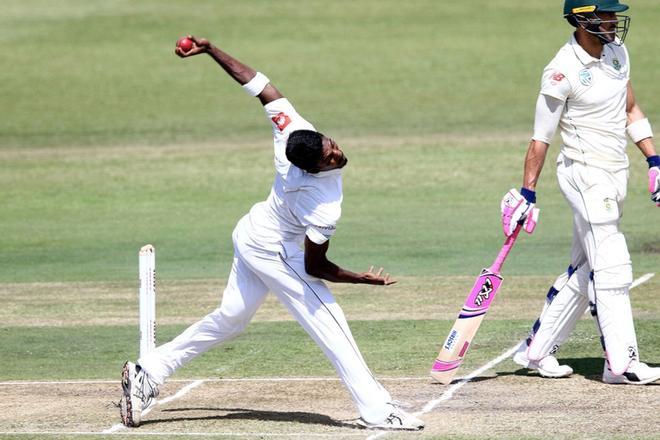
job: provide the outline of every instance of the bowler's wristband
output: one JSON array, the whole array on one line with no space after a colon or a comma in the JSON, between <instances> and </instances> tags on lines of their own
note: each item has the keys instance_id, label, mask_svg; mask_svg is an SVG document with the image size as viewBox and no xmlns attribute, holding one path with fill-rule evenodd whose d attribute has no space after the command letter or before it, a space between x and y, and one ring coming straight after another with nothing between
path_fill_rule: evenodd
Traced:
<instances>
[{"instance_id":1,"label":"bowler's wristband","mask_svg":"<svg viewBox=\"0 0 660 440\"><path fill-rule=\"evenodd\" d=\"M270 81L265 75L258 71L255 76L247 83L241 86L245 91L252 96L255 97L261 94L264 89Z\"/></svg>"}]
</instances>

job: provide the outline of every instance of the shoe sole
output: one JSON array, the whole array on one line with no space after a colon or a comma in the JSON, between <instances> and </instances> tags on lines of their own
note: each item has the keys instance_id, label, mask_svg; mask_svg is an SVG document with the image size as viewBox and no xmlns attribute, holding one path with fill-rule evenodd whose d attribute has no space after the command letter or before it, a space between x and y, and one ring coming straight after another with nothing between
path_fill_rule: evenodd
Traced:
<instances>
[{"instance_id":1,"label":"shoe sole","mask_svg":"<svg viewBox=\"0 0 660 440\"><path fill-rule=\"evenodd\" d=\"M606 384L615 385L644 385L655 382L660 380L660 376L654 377L637 382L629 381L625 376L622 380L614 379L614 381L607 381L603 375L602 382Z\"/></svg>"},{"instance_id":2,"label":"shoe sole","mask_svg":"<svg viewBox=\"0 0 660 440\"><path fill-rule=\"evenodd\" d=\"M543 377L547 378L551 378L555 379L560 378L564 378L568 377L573 374L573 370L571 369L570 371L563 373L555 373L549 372L540 368L537 369L537 370L539 374Z\"/></svg>"},{"instance_id":3,"label":"shoe sole","mask_svg":"<svg viewBox=\"0 0 660 440\"><path fill-rule=\"evenodd\" d=\"M123 395L120 401L120 414L123 424L128 427L138 427L140 423L140 414L134 414L131 396L130 366L128 362L126 362L123 367L122 372L122 385Z\"/></svg>"},{"instance_id":4,"label":"shoe sole","mask_svg":"<svg viewBox=\"0 0 660 440\"><path fill-rule=\"evenodd\" d=\"M416 427L409 426L407 427L402 426L398 427L393 425L375 425L369 424L363 420L359 419L355 422L360 428L365 429L379 430L388 431L418 431L424 429L424 425Z\"/></svg>"}]
</instances>

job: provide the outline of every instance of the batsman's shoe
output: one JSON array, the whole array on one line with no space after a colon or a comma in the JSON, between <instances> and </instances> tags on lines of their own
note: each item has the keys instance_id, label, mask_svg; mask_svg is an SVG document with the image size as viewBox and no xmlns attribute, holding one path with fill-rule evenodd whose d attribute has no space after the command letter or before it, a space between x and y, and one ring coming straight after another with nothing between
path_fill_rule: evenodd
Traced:
<instances>
[{"instance_id":1,"label":"batsman's shoe","mask_svg":"<svg viewBox=\"0 0 660 440\"><path fill-rule=\"evenodd\" d=\"M401 409L398 405L392 404L388 404L392 410L390 414L382 421L378 423L370 423L360 418L357 422L359 426L369 429L390 430L407 430L414 431L423 429L425 425L423 421L408 413Z\"/></svg>"},{"instance_id":2,"label":"batsman's shoe","mask_svg":"<svg viewBox=\"0 0 660 440\"><path fill-rule=\"evenodd\" d=\"M121 420L123 424L128 427L136 427L140 425L142 413L152 402L154 398L158 396L159 392L157 385L152 381L141 367L131 362L126 362L123 367L122 372L122 386L123 394L119 404Z\"/></svg>"},{"instance_id":3,"label":"batsman's shoe","mask_svg":"<svg viewBox=\"0 0 660 440\"><path fill-rule=\"evenodd\" d=\"M617 375L612 372L609 367L609 363L605 360L605 364L602 379L604 383L611 384L622 384L643 385L657 381L660 379L660 367L651 367L644 363L633 360L627 370L621 375Z\"/></svg>"},{"instance_id":4,"label":"batsman's shoe","mask_svg":"<svg viewBox=\"0 0 660 440\"><path fill-rule=\"evenodd\" d=\"M525 368L529 368L530 362L527 355L528 346L526 340L523 340L518 347L518 348L513 357L513 361L517 364Z\"/></svg>"},{"instance_id":5,"label":"batsman's shoe","mask_svg":"<svg viewBox=\"0 0 660 440\"><path fill-rule=\"evenodd\" d=\"M573 373L573 369L567 365L560 365L558 361L554 356L550 355L547 356L538 361L530 360L527 356L527 346L526 341L523 341L518 348L517 352L513 355L513 361L522 367L537 371L542 377L551 378L557 378L568 377Z\"/></svg>"}]
</instances>

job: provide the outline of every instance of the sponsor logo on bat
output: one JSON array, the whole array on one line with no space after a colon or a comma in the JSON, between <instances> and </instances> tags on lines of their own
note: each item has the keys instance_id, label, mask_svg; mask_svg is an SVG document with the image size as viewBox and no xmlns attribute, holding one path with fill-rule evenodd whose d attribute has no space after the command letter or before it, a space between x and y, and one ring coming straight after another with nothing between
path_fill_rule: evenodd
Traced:
<instances>
[{"instance_id":1,"label":"sponsor logo on bat","mask_svg":"<svg viewBox=\"0 0 660 440\"><path fill-rule=\"evenodd\" d=\"M481 306L484 301L490 298L490 296L493 291L493 286L492 281L487 277L484 283L481 288L479 293L475 299L474 302L476 306Z\"/></svg>"},{"instance_id":2,"label":"sponsor logo on bat","mask_svg":"<svg viewBox=\"0 0 660 440\"><path fill-rule=\"evenodd\" d=\"M459 337L459 333L456 329L452 329L445 343L444 348L447 350L452 350L455 344Z\"/></svg>"}]
</instances>

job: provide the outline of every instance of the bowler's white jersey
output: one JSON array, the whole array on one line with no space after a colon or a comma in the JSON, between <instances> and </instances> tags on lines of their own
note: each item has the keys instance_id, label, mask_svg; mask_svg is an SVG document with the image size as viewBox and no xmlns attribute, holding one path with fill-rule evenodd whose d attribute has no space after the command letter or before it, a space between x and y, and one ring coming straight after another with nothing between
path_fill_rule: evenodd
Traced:
<instances>
[{"instance_id":1,"label":"bowler's white jersey","mask_svg":"<svg viewBox=\"0 0 660 440\"><path fill-rule=\"evenodd\" d=\"M556 98L566 103L559 124L563 144L560 152L566 157L575 161L611 171L617 171L628 167L626 130L627 116L626 110L627 86L630 76L629 56L624 45L605 44L601 59L592 58L578 43L573 35L569 42L563 46L544 70L542 81L541 94Z\"/></svg>"},{"instance_id":2,"label":"bowler's white jersey","mask_svg":"<svg viewBox=\"0 0 660 440\"><path fill-rule=\"evenodd\" d=\"M285 98L280 98L264 106L267 115L273 126L275 166L276 174L271 191L266 201L255 204L249 212L249 228L248 233L254 244L267 250L280 251L282 244L295 243L301 246L306 235L314 243L321 244L328 240L335 232L337 223L341 215L342 189L341 169L313 174L304 171L290 163L286 157L286 146L289 135L296 130L315 130L311 124L299 115L289 101Z\"/></svg>"}]
</instances>

